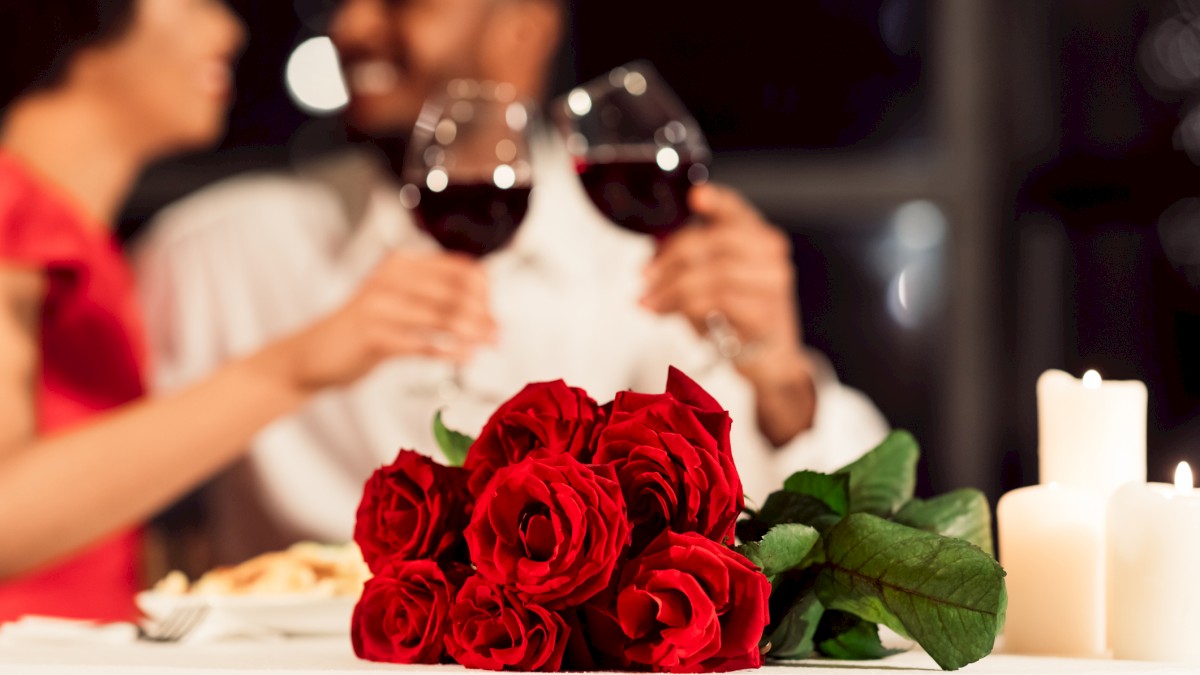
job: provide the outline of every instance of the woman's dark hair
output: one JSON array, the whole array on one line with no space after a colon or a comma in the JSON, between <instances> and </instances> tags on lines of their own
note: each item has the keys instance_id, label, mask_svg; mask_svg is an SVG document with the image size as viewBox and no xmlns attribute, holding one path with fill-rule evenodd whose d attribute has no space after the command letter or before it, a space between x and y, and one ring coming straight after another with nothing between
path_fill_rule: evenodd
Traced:
<instances>
[{"instance_id":1,"label":"woman's dark hair","mask_svg":"<svg viewBox=\"0 0 1200 675\"><path fill-rule=\"evenodd\" d=\"M18 97L35 90L54 86L62 76L66 65L79 49L117 37L131 21L137 0L0 0L0 114Z\"/></svg>"}]
</instances>

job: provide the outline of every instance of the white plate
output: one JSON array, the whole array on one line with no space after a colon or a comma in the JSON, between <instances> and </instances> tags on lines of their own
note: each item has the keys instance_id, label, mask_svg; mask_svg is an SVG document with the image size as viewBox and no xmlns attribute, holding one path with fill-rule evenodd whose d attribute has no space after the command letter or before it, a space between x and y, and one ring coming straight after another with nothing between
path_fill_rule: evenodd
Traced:
<instances>
[{"instance_id":1,"label":"white plate","mask_svg":"<svg viewBox=\"0 0 1200 675\"><path fill-rule=\"evenodd\" d=\"M152 620L164 619L174 608L200 603L208 604L210 609L205 632L222 633L272 633L288 635L348 635L356 599L303 596L259 596L175 595L146 591L137 596L138 607Z\"/></svg>"}]
</instances>

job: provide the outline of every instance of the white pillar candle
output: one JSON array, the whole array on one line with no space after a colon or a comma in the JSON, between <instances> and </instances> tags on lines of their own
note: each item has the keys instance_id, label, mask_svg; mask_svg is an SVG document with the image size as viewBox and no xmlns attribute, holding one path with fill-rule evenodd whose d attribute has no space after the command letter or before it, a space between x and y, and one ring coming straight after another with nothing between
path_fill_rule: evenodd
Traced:
<instances>
[{"instance_id":1,"label":"white pillar candle","mask_svg":"<svg viewBox=\"0 0 1200 675\"><path fill-rule=\"evenodd\" d=\"M1097 495L1084 489L1055 485L1025 487L1008 493L1001 498L997 508L1000 562L1007 572L1006 583L1009 597L1004 642L1005 650L1014 653L1037 654L1083 657L1100 657L1106 653L1105 618L1105 596L1104 501Z\"/></svg>"},{"instance_id":2,"label":"white pillar candle","mask_svg":"<svg viewBox=\"0 0 1200 675\"><path fill-rule=\"evenodd\" d=\"M1117 488L1131 481L1144 483L1146 479L1146 444L1147 388L1141 381L1103 381L1098 373L1090 370L1081 381L1062 371L1050 370L1040 377L1037 386L1038 401L1040 482L1080 487L1098 492L1107 500Z\"/></svg>"},{"instance_id":3,"label":"white pillar candle","mask_svg":"<svg viewBox=\"0 0 1200 675\"><path fill-rule=\"evenodd\" d=\"M1189 662L1200 664L1200 495L1193 490L1191 469L1184 463L1177 469L1176 484L1129 484L1114 494L1109 510L1110 640L1114 657L1124 659Z\"/></svg>"}]
</instances>

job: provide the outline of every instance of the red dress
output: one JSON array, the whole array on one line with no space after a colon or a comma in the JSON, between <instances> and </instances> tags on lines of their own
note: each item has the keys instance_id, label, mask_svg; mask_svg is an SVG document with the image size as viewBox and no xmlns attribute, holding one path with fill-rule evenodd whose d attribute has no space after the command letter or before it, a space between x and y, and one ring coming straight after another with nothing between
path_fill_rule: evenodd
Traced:
<instances>
[{"instance_id":1,"label":"red dress","mask_svg":"<svg viewBox=\"0 0 1200 675\"><path fill-rule=\"evenodd\" d=\"M108 229L87 219L70 201L12 157L0 153L0 264L43 271L47 282L39 333L40 362L35 389L38 434L43 435L67 429L140 397L144 391L145 353L132 275ZM140 530L117 533L66 559L19 578L0 581L0 623L29 613L106 620L129 620L137 614L132 599L140 583Z\"/></svg>"}]
</instances>

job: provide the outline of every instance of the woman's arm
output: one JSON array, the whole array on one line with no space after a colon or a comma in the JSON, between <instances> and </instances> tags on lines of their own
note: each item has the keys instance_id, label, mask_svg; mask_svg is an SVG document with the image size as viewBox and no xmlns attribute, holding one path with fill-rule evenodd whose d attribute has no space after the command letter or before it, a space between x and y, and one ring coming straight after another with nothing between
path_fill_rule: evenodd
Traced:
<instances>
[{"instance_id":1,"label":"woman's arm","mask_svg":"<svg viewBox=\"0 0 1200 675\"><path fill-rule=\"evenodd\" d=\"M474 263L448 259L415 271L412 261L395 257L384 264L345 307L313 326L254 355L228 365L194 387L165 398L140 402L101 415L88 424L42 438L31 437L31 372L36 360L28 346L37 342L27 321L18 321L16 293L0 298L0 334L26 346L16 350L0 345L0 439L19 439L0 447L0 580L67 556L108 533L148 517L240 455L255 432L275 418L291 410L320 388L350 383L385 358L403 353L462 359L469 349L429 338L431 325L450 336L463 321L483 322L471 289L486 283ZM413 279L421 279L421 291L412 291ZM0 267L0 279L14 275ZM8 415L8 401L19 414ZM420 292L431 300L421 303Z\"/></svg>"},{"instance_id":2,"label":"woman's arm","mask_svg":"<svg viewBox=\"0 0 1200 675\"><path fill-rule=\"evenodd\" d=\"M35 434L35 413L32 394L37 361L37 349L35 335L39 306L44 284L37 273L29 270L5 269L0 266L0 363L0 461L3 461L3 451L29 441Z\"/></svg>"}]
</instances>

